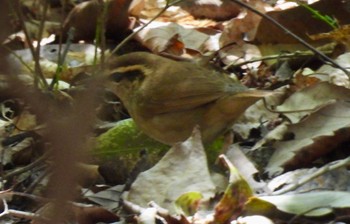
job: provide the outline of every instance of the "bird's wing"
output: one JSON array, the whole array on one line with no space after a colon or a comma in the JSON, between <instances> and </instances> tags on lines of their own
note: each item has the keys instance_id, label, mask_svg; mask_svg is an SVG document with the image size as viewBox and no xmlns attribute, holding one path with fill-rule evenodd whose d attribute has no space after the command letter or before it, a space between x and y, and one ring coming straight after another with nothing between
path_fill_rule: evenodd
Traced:
<instances>
[{"instance_id":1,"label":"bird's wing","mask_svg":"<svg viewBox=\"0 0 350 224\"><path fill-rule=\"evenodd\" d=\"M223 74L215 72L210 72L206 69L197 68L195 74L191 74L194 69L188 69L185 67L178 72L169 74L177 76L176 81L171 77L167 80L162 79L162 84L156 83L150 83L146 89L150 91L145 92L143 97L147 98L148 105L144 105L149 110L155 111L157 113L164 113L169 112L182 111L198 107L212 102L228 94L232 94L246 90L248 89L240 84L234 82Z\"/></svg>"}]
</instances>

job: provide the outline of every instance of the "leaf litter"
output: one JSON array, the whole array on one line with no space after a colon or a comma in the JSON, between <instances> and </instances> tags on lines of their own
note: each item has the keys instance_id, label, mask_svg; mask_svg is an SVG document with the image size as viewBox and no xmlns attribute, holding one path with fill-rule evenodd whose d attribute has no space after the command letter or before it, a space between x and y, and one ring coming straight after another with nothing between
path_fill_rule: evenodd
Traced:
<instances>
[{"instance_id":1,"label":"leaf litter","mask_svg":"<svg viewBox=\"0 0 350 224\"><path fill-rule=\"evenodd\" d=\"M20 97L21 110L13 109L22 115L30 112L36 114L36 120L21 121L21 125L10 119L16 126L16 131L9 130L10 123L4 123L0 133L5 133L2 142L29 129L38 133L29 151L20 152L18 161L8 151L17 149L33 137L25 135L23 141L2 149L2 171L6 180L1 186L16 193L31 189L28 194L47 196L38 190L38 186L44 186L55 195L73 193L73 188L61 192L53 183L59 183L53 179L60 175L69 186L77 186L76 198L62 197L95 205L88 209L83 205L66 203L53 205L53 211L62 210L72 211L70 218L78 223L112 222L127 217L125 210L139 218L126 222L168 222L187 223L192 222L241 223L286 223L292 219L299 223L317 222L325 223L337 216L334 210L345 212L349 208L347 184L338 181L348 179L347 163L349 136L349 78L345 71L322 62L314 63L315 58L307 54L302 65L297 61L298 57L291 58L283 69L279 63L281 50L288 39L280 36L281 32L274 32L272 26L266 26L265 19L259 23L260 18L245 9L223 22L220 16L205 20L199 20L186 13L192 11L188 7L201 1L193 1L185 7L188 12L183 12L181 8L171 8L162 16L157 19L162 30L147 27L138 34L137 41L152 52L173 54L192 58L217 50L227 44L237 43L222 50L220 61L228 71L236 74L236 78L248 80L249 87L268 87L275 90L277 94L257 103L247 110L239 122L234 125L235 141L228 149L221 142L222 153L227 154L226 169L217 164L208 164L206 160L215 161L203 147L197 132L188 140L169 149L163 157L160 153L158 160L152 168L129 179L129 189L123 185L111 186L97 174L107 162L96 154L94 159L88 161L77 155L71 140L78 143L77 148L95 147L96 141L87 141L84 147L80 144L89 134L83 130L74 129L69 123L82 122L77 116L69 118L66 108L79 102L79 88L86 89L86 83L74 80L84 72L93 73L93 69L87 67L96 63L90 45L66 45L70 50L61 78L69 84L55 90L61 94L55 95L57 102L53 103L22 84L22 91L32 92L33 100L15 92L20 88L12 88L12 92L5 87L1 89L2 101ZM32 206L16 207L11 198L4 197L4 211L0 217L17 217L14 210L27 209L24 219L45 221L47 215L41 211L52 205L41 199L33 199L42 209L36 211ZM59 53L51 51L56 45L42 46L39 62L47 79L54 77L60 65L53 58L58 58ZM342 36L348 30L344 27L323 36L345 47L340 53L333 49L337 63L347 69L348 65L347 41ZM36 70L36 58L30 55L28 49L18 53L30 67L22 67L22 61L16 61L16 67L30 79L29 87L38 81L29 71ZM86 163L100 163L92 169L84 169L81 175L87 177L74 184L69 177L78 166L72 166L77 160ZM133 11L146 21L161 10L165 3L149 2L144 9ZM298 21L296 32L307 39L310 30L317 34L324 33L324 26L313 20L306 28ZM47 146L54 143L72 150L50 155L44 164L40 158ZM300 5L290 10L270 12L278 20L285 15L311 16L310 12L302 10ZM251 1L251 6L258 7L260 11L271 10L264 1ZM335 16L343 25L348 23L343 11L343 2ZM145 154L137 153L130 157L126 155L122 159L145 162ZM44 7L38 9L26 0L26 7L31 12L43 16ZM123 111L116 111L114 102L106 100L109 105L98 105L102 108L112 108L113 113L120 113L117 117L124 117ZM3 44L12 49L13 44L24 44L25 39L12 38ZM330 1L324 0L310 6L318 9L326 9ZM221 185L216 184L212 172L217 170L223 180ZM294 51L305 51L291 41L286 49ZM56 141L42 141L42 139L54 139L60 136L67 146ZM56 29L47 26L45 32L45 38ZM298 191L289 190L288 194L282 190L291 185L296 187ZM34 109L28 107L43 104L46 110ZM258 61L268 53L276 58ZM44 117L55 109L61 108L60 112ZM297 181L313 177L299 186ZM29 180L37 180L36 185L28 185ZM109 121L104 110L100 117ZM62 213L57 213L57 220L64 219ZM60 135L65 132L71 133L75 140L66 135ZM289 21L278 21L290 28ZM51 166L59 161L63 161L60 167ZM130 145L117 146L127 151ZM32 26L30 33L40 33ZM47 18L55 18L49 11ZM106 166L110 174L114 168ZM230 178L224 177L228 169ZM282 191L282 195L269 195ZM0 78L6 82L11 82L5 77ZM118 161L117 169L124 170L120 165ZM280 68L275 78L273 72ZM46 172L58 168L55 173ZM72 109L72 113L83 110ZM124 199L124 210L120 209ZM331 15L334 8L328 8ZM283 86L283 92L276 89ZM133 27L134 32L141 28ZM142 8L142 2L137 6ZM238 65L247 62L245 66ZM258 86L263 79L263 85ZM77 132L69 131L67 127Z\"/></svg>"}]
</instances>

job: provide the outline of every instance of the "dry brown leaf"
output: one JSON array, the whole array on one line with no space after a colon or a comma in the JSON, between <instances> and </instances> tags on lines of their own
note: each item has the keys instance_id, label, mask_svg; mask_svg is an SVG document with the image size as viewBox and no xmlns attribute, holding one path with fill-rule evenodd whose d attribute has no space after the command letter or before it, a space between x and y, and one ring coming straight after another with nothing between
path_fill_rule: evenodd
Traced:
<instances>
[{"instance_id":1,"label":"dry brown leaf","mask_svg":"<svg viewBox=\"0 0 350 224\"><path fill-rule=\"evenodd\" d=\"M317 78L312 76L306 76L300 73L296 73L298 74L295 74L294 81L295 84L298 89L302 89L306 87L312 86L321 81Z\"/></svg>"},{"instance_id":2,"label":"dry brown leaf","mask_svg":"<svg viewBox=\"0 0 350 224\"><path fill-rule=\"evenodd\" d=\"M144 45L153 51L157 53L166 51L174 45L178 41L183 43L185 49L181 50L189 49L201 52L205 50L205 44L209 37L209 36L203 33L197 31L193 29L187 29L175 23L159 23L154 22L150 26L138 33L136 38Z\"/></svg>"},{"instance_id":3,"label":"dry brown leaf","mask_svg":"<svg viewBox=\"0 0 350 224\"><path fill-rule=\"evenodd\" d=\"M228 47L227 47L220 51L220 54L224 64L227 65L236 64L240 63L254 59L261 58L261 54L259 49L257 46L250 44L245 44L241 45L235 45ZM249 64L249 68L254 69L256 69L261 65L262 61L256 61L258 62L251 63ZM248 66L246 65L241 67L243 68L247 68Z\"/></svg>"},{"instance_id":4,"label":"dry brown leaf","mask_svg":"<svg viewBox=\"0 0 350 224\"><path fill-rule=\"evenodd\" d=\"M337 101L337 102L329 104L311 115L306 119L299 123L290 125L287 132L291 133L294 137L293 140L276 142L273 146L276 150L272 156L265 170L271 175L274 175L283 171L303 166L308 164L317 158L329 152L350 137L350 103L347 101Z\"/></svg>"},{"instance_id":5,"label":"dry brown leaf","mask_svg":"<svg viewBox=\"0 0 350 224\"><path fill-rule=\"evenodd\" d=\"M170 22L168 21L174 22L178 22L178 21L189 17L193 18L189 13L184 10L183 10L178 6L172 6L166 10L161 16L157 18L157 21ZM144 10L141 11L140 16L141 18L146 19L148 20L153 18L164 8L166 4L166 0L146 0L145 3Z\"/></svg>"},{"instance_id":6,"label":"dry brown leaf","mask_svg":"<svg viewBox=\"0 0 350 224\"><path fill-rule=\"evenodd\" d=\"M243 38L242 38L244 33L249 33L248 38L248 39L252 39L255 35L256 30L261 19L261 17L254 13L249 10L245 11L242 11L237 17L233 19L226 25L222 35L220 39L220 46L224 46L228 44L236 42L236 43L241 44L243 43ZM264 12L265 3L262 2L258 0L253 0L255 1L249 1L249 4L256 9L262 12Z\"/></svg>"},{"instance_id":7,"label":"dry brown leaf","mask_svg":"<svg viewBox=\"0 0 350 224\"><path fill-rule=\"evenodd\" d=\"M28 111L23 111L20 115L13 120L13 121L17 128L12 134L17 134L23 131L34 131L38 124L36 115L33 114ZM20 130L22 131L19 131Z\"/></svg>"},{"instance_id":8,"label":"dry brown leaf","mask_svg":"<svg viewBox=\"0 0 350 224\"><path fill-rule=\"evenodd\" d=\"M62 33L65 40L68 36L68 31L73 27L75 28L73 41L86 40L93 40L96 35L96 30L98 23L98 19L102 17L102 12L105 5L101 4L99 0L92 0L90 1L84 2L77 4L69 14L66 19L63 25L63 31ZM107 11L105 17L105 30L106 38L117 40L122 40L128 33L129 24L130 22L128 16L128 10L131 0L109 0L103 1L107 6Z\"/></svg>"},{"instance_id":9,"label":"dry brown leaf","mask_svg":"<svg viewBox=\"0 0 350 224\"><path fill-rule=\"evenodd\" d=\"M133 16L139 17L141 15L141 11L145 8L145 0L133 0L131 3L130 7L129 8L129 14Z\"/></svg>"},{"instance_id":10,"label":"dry brown leaf","mask_svg":"<svg viewBox=\"0 0 350 224\"><path fill-rule=\"evenodd\" d=\"M271 17L281 24L289 29L300 37L308 42L312 42L308 35L312 34L328 32L332 29L328 24L314 17L312 13L301 6L300 6L282 11L273 11L266 13ZM271 22L266 19L262 19L259 25L255 39L258 43L267 44L269 43L274 44L278 43L289 44L299 43L284 31L271 24ZM309 6L323 14L336 17L340 24L346 24L350 23L350 18L348 15L348 1L338 0L321 0Z\"/></svg>"},{"instance_id":11,"label":"dry brown leaf","mask_svg":"<svg viewBox=\"0 0 350 224\"><path fill-rule=\"evenodd\" d=\"M322 33L308 36L313 40L319 40L328 39L336 41L338 43L344 44L349 50L350 44L350 25L344 25L328 33Z\"/></svg>"},{"instance_id":12,"label":"dry brown leaf","mask_svg":"<svg viewBox=\"0 0 350 224\"><path fill-rule=\"evenodd\" d=\"M187 0L179 3L179 4L183 9L187 11L196 18L202 19L204 18L216 20L227 20L237 16L240 11L240 6L232 1L228 0Z\"/></svg>"}]
</instances>

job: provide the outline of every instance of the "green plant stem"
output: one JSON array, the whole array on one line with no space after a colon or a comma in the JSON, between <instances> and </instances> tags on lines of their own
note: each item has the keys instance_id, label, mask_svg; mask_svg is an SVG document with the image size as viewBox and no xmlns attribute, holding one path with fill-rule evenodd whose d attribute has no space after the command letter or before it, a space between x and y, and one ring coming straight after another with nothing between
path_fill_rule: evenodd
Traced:
<instances>
[{"instance_id":1,"label":"green plant stem","mask_svg":"<svg viewBox=\"0 0 350 224\"><path fill-rule=\"evenodd\" d=\"M57 66L53 79L49 85L49 90L52 90L59 79L59 77L63 70L63 65L65 58L65 56L62 56L62 52L63 34L62 36L63 30L64 18L61 18L60 25L60 32L58 44L58 53ZM67 2L65 1L61 1L62 5L61 10L60 10L63 16L65 14L65 10L67 6ZM67 42L68 44L73 37L73 33L72 36L71 34L72 38L70 38L70 32L74 32L70 30L69 29L68 34Z\"/></svg>"},{"instance_id":2,"label":"green plant stem","mask_svg":"<svg viewBox=\"0 0 350 224\"><path fill-rule=\"evenodd\" d=\"M314 16L316 18L322 21L328 25L333 29L336 29L340 26L337 23L337 21L326 15L323 15L318 11L314 9L308 5L302 2L298 1L297 2L298 4L306 9L311 12Z\"/></svg>"},{"instance_id":3,"label":"green plant stem","mask_svg":"<svg viewBox=\"0 0 350 224\"><path fill-rule=\"evenodd\" d=\"M58 59L57 64L57 68L54 76L53 79L48 88L49 90L53 90L56 83L59 81L61 73L62 73L65 60L69 50L72 40L74 36L74 28L70 28L68 32L68 36L63 53L61 53L62 50L61 43L60 43Z\"/></svg>"},{"instance_id":4,"label":"green plant stem","mask_svg":"<svg viewBox=\"0 0 350 224\"><path fill-rule=\"evenodd\" d=\"M109 4L112 2L108 1L99 0L100 12L97 21L95 38L96 42L95 52L94 59L94 65L98 64L97 63L98 55L98 51L99 47L101 50L101 54L100 58L101 64L100 62L101 69L103 68L104 64L105 56L106 40L105 36L106 28L105 24L106 24L108 9Z\"/></svg>"}]
</instances>

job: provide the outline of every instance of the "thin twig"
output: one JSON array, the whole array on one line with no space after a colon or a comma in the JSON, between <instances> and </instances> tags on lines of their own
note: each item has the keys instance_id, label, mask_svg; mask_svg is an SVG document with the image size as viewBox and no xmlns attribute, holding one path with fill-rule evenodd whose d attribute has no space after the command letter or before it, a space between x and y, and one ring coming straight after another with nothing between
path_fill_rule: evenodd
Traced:
<instances>
[{"instance_id":1,"label":"thin twig","mask_svg":"<svg viewBox=\"0 0 350 224\"><path fill-rule=\"evenodd\" d=\"M230 0L233 2L245 8L246 8L260 16L266 19L285 32L286 34L291 36L301 44L310 50L314 53L330 63L335 67L339 68L341 70L347 75L350 77L350 72L345 69L332 59L317 49L292 32L284 26L279 23L271 17L267 15L262 13L251 6L239 0Z\"/></svg>"},{"instance_id":2,"label":"thin twig","mask_svg":"<svg viewBox=\"0 0 350 224\"><path fill-rule=\"evenodd\" d=\"M271 55L265 56L258 58L256 58L239 63L235 64L233 63L229 64L223 68L226 70L232 67L240 67L244 65L256 62L271 60L281 59L288 58L296 58L306 56L310 56L314 55L313 52L307 51L302 51L304 52L298 51L291 53L284 53L276 55ZM330 52L323 52L326 53L332 53Z\"/></svg>"},{"instance_id":3,"label":"thin twig","mask_svg":"<svg viewBox=\"0 0 350 224\"><path fill-rule=\"evenodd\" d=\"M285 111L281 110L277 110L270 108L266 99L265 98L261 99L263 100L264 106L269 112L274 113L283 113L281 114L290 113L295 113L310 112L315 111L323 106L319 106L314 108L307 109L293 110Z\"/></svg>"},{"instance_id":4,"label":"thin twig","mask_svg":"<svg viewBox=\"0 0 350 224\"><path fill-rule=\"evenodd\" d=\"M28 194L29 194L33 193L37 186L41 183L43 179L49 176L49 175L52 171L52 169L48 168L46 169L37 176L35 180L33 180L33 181L27 188L24 192ZM45 166L45 165L46 164L42 165ZM40 170L40 167L39 168Z\"/></svg>"},{"instance_id":5,"label":"thin twig","mask_svg":"<svg viewBox=\"0 0 350 224\"><path fill-rule=\"evenodd\" d=\"M53 89L54 85L57 81L62 70L62 66L65 59L65 56L62 56L63 37L63 28L65 20L66 19L62 17L60 23L60 33L58 36L58 51L57 66L56 71L53 78L49 88L51 90ZM65 11L67 6L67 1L61 1L62 6L60 11L62 15L65 15ZM68 32L67 45L70 44L70 40L72 39L74 35L73 34L75 33L70 33L74 31L69 30ZM66 48L67 49L69 46L66 47Z\"/></svg>"},{"instance_id":6,"label":"thin twig","mask_svg":"<svg viewBox=\"0 0 350 224\"><path fill-rule=\"evenodd\" d=\"M26 219L31 220L36 220L43 223L48 223L50 220L47 219L42 217L39 215L34 213L26 212L10 209L9 208L7 203L5 199L2 199L4 209L3 210L0 214L0 218L6 216L14 216L14 217Z\"/></svg>"},{"instance_id":7,"label":"thin twig","mask_svg":"<svg viewBox=\"0 0 350 224\"><path fill-rule=\"evenodd\" d=\"M12 177L28 171L32 169L42 163L49 157L49 153L46 153L38 159L30 164L21 168L15 170L4 175L4 179L8 179Z\"/></svg>"},{"instance_id":8,"label":"thin twig","mask_svg":"<svg viewBox=\"0 0 350 224\"><path fill-rule=\"evenodd\" d=\"M20 2L18 0L16 7L14 7L16 11L17 16L24 33L30 50L34 60L35 66L35 71L36 75L34 77L36 86L38 83L37 75L39 77L43 84L46 89L49 86L42 72L40 65L40 60L39 55L37 55L34 47L32 42L32 38L30 36L25 24L24 19L25 21L24 16L22 11Z\"/></svg>"},{"instance_id":9,"label":"thin twig","mask_svg":"<svg viewBox=\"0 0 350 224\"><path fill-rule=\"evenodd\" d=\"M42 15L42 17L40 21L38 34L37 35L37 45L35 53L35 58L39 59L38 60L38 65L36 65L36 67L38 66L40 67L39 61L40 57L41 41L42 41L43 33L45 25L45 22L48 10L49 4L48 0L45 0L44 3ZM45 80L44 84L46 88L48 86L46 81L44 77L44 76L40 78L42 78ZM41 71L41 68L40 69Z\"/></svg>"}]
</instances>

